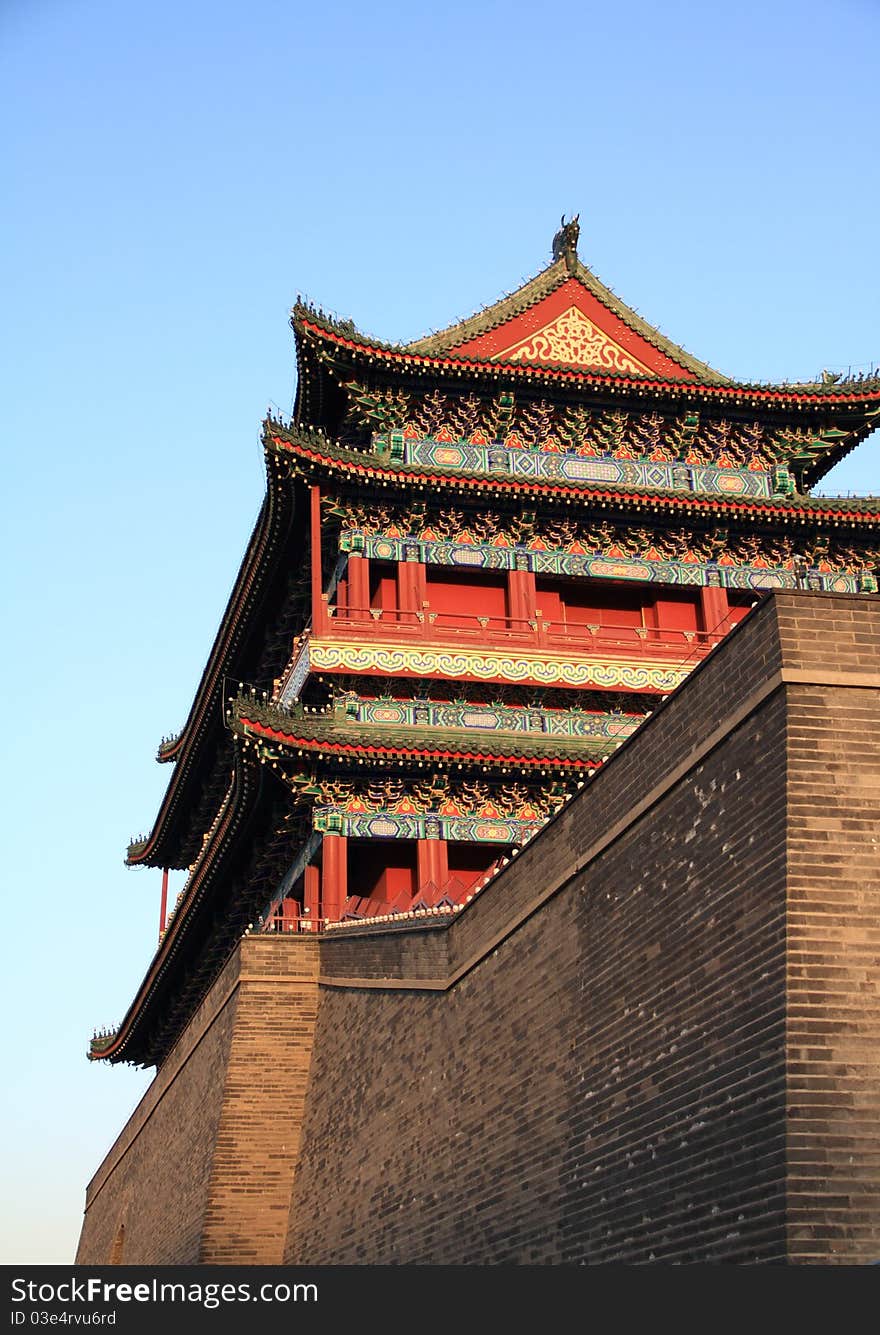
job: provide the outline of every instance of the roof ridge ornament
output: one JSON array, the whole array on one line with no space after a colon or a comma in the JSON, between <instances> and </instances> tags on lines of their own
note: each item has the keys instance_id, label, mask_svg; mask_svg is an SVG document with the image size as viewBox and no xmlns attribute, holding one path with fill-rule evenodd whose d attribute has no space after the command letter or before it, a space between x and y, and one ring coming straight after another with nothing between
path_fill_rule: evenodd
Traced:
<instances>
[{"instance_id":1,"label":"roof ridge ornament","mask_svg":"<svg viewBox=\"0 0 880 1335\"><path fill-rule=\"evenodd\" d=\"M579 212L567 224L563 212L559 229L554 236L552 244L552 253L554 262L564 258L569 274L575 273L577 265L577 247L579 236Z\"/></svg>"}]
</instances>

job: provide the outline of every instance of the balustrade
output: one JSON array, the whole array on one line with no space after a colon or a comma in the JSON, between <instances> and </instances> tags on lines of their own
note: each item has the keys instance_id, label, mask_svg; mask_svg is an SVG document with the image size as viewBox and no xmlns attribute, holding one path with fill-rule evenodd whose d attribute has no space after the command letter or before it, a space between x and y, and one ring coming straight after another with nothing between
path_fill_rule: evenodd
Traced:
<instances>
[{"instance_id":1,"label":"balustrade","mask_svg":"<svg viewBox=\"0 0 880 1335\"><path fill-rule=\"evenodd\" d=\"M463 612L412 611L350 607L330 607L325 634L330 638L354 634L369 638L460 645L482 644L498 648L507 645L533 651L619 653L626 656L702 657L723 638L723 633L647 626L619 626L601 622L577 622L546 618L538 611L533 618L512 617Z\"/></svg>"}]
</instances>

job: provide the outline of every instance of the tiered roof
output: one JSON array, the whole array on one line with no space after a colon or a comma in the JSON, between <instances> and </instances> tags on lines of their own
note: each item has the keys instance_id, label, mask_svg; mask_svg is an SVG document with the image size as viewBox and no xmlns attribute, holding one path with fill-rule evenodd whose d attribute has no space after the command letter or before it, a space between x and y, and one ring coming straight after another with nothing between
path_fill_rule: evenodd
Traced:
<instances>
[{"instance_id":1,"label":"tiered roof","mask_svg":"<svg viewBox=\"0 0 880 1335\"><path fill-rule=\"evenodd\" d=\"M191 868L183 901L118 1032L95 1046L93 1056L152 1064L168 1051L225 956L285 867L292 827L285 823L281 785L265 785L261 745L356 761L381 755L393 764L449 751L476 768L506 763L522 768L596 764L600 746L554 738L552 757L542 742L525 736L477 740L456 730L432 733L430 747L416 729L349 728L332 718L294 716L241 698L224 717L239 680L267 688L283 671L294 635L303 629L308 615L304 584L307 485L316 480L360 494L396 490L479 498L489 494L556 507L596 508L623 516L636 513L851 530L854 536L870 535L880 526L880 500L812 498L806 495L728 495L643 485L637 487L513 475L503 463L492 470L410 462L390 438L393 426L338 443L356 385L385 385L423 394L436 385L446 392L571 402L601 411L627 410L778 423L774 459L798 465L797 476L811 485L880 422L880 378L789 385L739 384L687 353L629 309L580 261L568 243L549 266L509 297L437 334L402 346L380 342L299 302L292 314L300 373L294 424L265 423L267 495L185 725L159 752L175 768L150 836L129 848L129 863Z\"/></svg>"}]
</instances>

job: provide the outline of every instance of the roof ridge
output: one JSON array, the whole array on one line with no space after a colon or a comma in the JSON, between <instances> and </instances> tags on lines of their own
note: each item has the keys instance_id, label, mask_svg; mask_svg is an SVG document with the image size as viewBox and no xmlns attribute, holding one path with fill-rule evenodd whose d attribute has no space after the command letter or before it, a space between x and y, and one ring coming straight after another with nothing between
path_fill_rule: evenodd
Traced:
<instances>
[{"instance_id":1,"label":"roof ridge","mask_svg":"<svg viewBox=\"0 0 880 1335\"><path fill-rule=\"evenodd\" d=\"M433 334L406 344L406 351L422 354L446 352L458 345L492 331L549 295L570 278L580 282L604 307L631 330L684 369L690 371L701 379L722 383L732 383L729 377L692 355L635 312L586 265L576 256L571 263L563 257L554 261L516 290L476 313Z\"/></svg>"},{"instance_id":2,"label":"roof ridge","mask_svg":"<svg viewBox=\"0 0 880 1335\"><path fill-rule=\"evenodd\" d=\"M571 276L564 259L559 259L544 268L520 287L470 315L434 333L406 344L406 351L429 354L435 351L443 351L480 334L488 332L518 315L551 293Z\"/></svg>"},{"instance_id":3,"label":"roof ridge","mask_svg":"<svg viewBox=\"0 0 880 1335\"><path fill-rule=\"evenodd\" d=\"M579 279L598 300L632 330L670 358L696 374L701 379L728 384L733 383L730 377L689 353L632 309L587 266L577 257L573 276Z\"/></svg>"}]
</instances>

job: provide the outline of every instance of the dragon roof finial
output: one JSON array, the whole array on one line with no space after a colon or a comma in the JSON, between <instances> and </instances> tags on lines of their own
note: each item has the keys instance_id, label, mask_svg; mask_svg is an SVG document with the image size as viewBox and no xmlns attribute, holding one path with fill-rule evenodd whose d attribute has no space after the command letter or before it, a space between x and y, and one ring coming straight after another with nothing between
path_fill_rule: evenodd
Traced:
<instances>
[{"instance_id":1,"label":"dragon roof finial","mask_svg":"<svg viewBox=\"0 0 880 1335\"><path fill-rule=\"evenodd\" d=\"M579 236L579 212L566 224L564 213L561 218L560 228L554 236L552 246L553 260L565 259L568 271L574 273L577 261L577 247Z\"/></svg>"}]
</instances>

